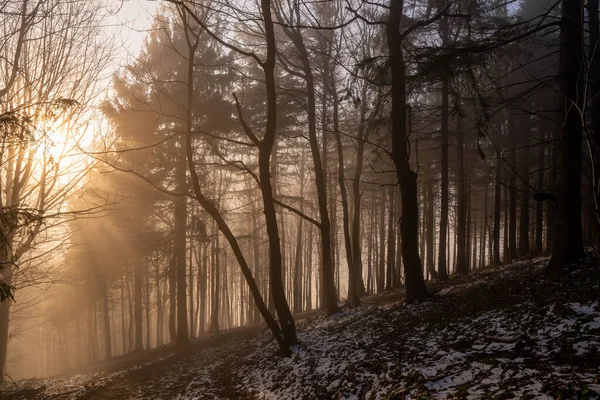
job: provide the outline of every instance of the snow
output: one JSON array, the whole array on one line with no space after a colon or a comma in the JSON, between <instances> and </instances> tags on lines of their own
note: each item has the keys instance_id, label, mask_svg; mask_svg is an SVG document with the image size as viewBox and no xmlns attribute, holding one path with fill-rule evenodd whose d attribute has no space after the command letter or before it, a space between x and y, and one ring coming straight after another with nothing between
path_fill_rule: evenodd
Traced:
<instances>
[{"instance_id":1,"label":"snow","mask_svg":"<svg viewBox=\"0 0 600 400\"><path fill-rule=\"evenodd\" d=\"M171 353L147 363L113 372L74 375L63 379L47 380L46 398L78 399L94 388L109 388L128 391L120 399L171 398L181 400L212 399L381 399L472 399L505 398L526 399L581 398L600 399L600 309L594 287L586 271L568 275L574 281L568 285L538 282L544 259L536 259L475 276L439 291L431 300L407 306L392 300L382 303L380 297L367 298L362 305L327 318L320 316L297 321L300 345L293 348L293 356L285 358L275 356L277 345L267 331L181 354ZM568 290L575 284L582 288L591 288L590 293Z\"/></svg>"}]
</instances>

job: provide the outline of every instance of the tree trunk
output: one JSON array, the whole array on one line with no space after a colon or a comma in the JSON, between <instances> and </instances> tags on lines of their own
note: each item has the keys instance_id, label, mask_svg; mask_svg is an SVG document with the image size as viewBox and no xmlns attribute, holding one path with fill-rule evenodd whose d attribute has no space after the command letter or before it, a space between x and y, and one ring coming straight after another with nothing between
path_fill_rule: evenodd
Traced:
<instances>
[{"instance_id":1,"label":"tree trunk","mask_svg":"<svg viewBox=\"0 0 600 400\"><path fill-rule=\"evenodd\" d=\"M395 263L394 268L392 272L392 288L397 288L402 286L402 257L401 250L402 244L400 235L396 233L394 238L396 242L395 246L396 250L395 255ZM399 193L396 187L396 199L398 199L394 202L395 210L395 218L394 223L396 232L398 232L398 223L402 216L402 206L400 196L398 196ZM422 250L420 254L423 254Z\"/></svg>"},{"instance_id":2,"label":"tree trunk","mask_svg":"<svg viewBox=\"0 0 600 400\"><path fill-rule=\"evenodd\" d=\"M393 285L393 277L396 266L395 260L396 228L396 221L394 217L395 205L395 191L398 189L394 186L390 186L388 189L388 224L387 226L388 230L387 243L387 258L386 281L385 289L388 290L392 289Z\"/></svg>"},{"instance_id":3,"label":"tree trunk","mask_svg":"<svg viewBox=\"0 0 600 400\"><path fill-rule=\"evenodd\" d=\"M109 307L108 290L108 286L105 278L100 278L102 287L102 308L103 322L105 353L105 358L108 359L112 358L112 346L111 339L110 320Z\"/></svg>"},{"instance_id":4,"label":"tree trunk","mask_svg":"<svg viewBox=\"0 0 600 400\"><path fill-rule=\"evenodd\" d=\"M464 134L462 125L459 121L459 126L457 132L457 159L458 163L457 200L457 243L456 268L455 272L458 274L466 274L468 270L467 233L467 202L466 179L464 148Z\"/></svg>"},{"instance_id":5,"label":"tree trunk","mask_svg":"<svg viewBox=\"0 0 600 400\"><path fill-rule=\"evenodd\" d=\"M303 260L302 256L303 250L303 218L299 218L298 222L297 237L294 272L294 277L293 281L294 287L294 304L293 308L295 313L298 313L302 311L302 295L303 297L302 287L303 279L302 274ZM300 204L299 208L301 212L304 212L304 176L305 172L304 167L304 155L301 160L300 171L300 191L299 195L300 199Z\"/></svg>"},{"instance_id":6,"label":"tree trunk","mask_svg":"<svg viewBox=\"0 0 600 400\"><path fill-rule=\"evenodd\" d=\"M120 293L121 315L121 327L122 339L121 355L127 354L128 350L128 338L126 326L125 311L126 310L125 305L125 279L122 273L120 280Z\"/></svg>"},{"instance_id":7,"label":"tree trunk","mask_svg":"<svg viewBox=\"0 0 600 400\"><path fill-rule=\"evenodd\" d=\"M338 159L338 184L340 189L340 193L342 208L343 228L344 240L348 272L348 297L347 302L354 307L360 303L358 295L358 279L356 267L356 261L354 261L353 247L350 232L349 208L346 184L344 170L344 156L341 137L338 125L338 103L336 99L334 102L334 131L335 135Z\"/></svg>"},{"instance_id":8,"label":"tree trunk","mask_svg":"<svg viewBox=\"0 0 600 400\"><path fill-rule=\"evenodd\" d=\"M519 234L519 256L522 257L527 256L530 252L530 240L529 229L530 215L529 210L530 206L529 195L529 133L524 131L521 135L522 139L522 148L521 170L520 174L522 179L521 208Z\"/></svg>"},{"instance_id":9,"label":"tree trunk","mask_svg":"<svg viewBox=\"0 0 600 400\"><path fill-rule=\"evenodd\" d=\"M482 221L481 239L480 250L481 254L480 259L480 268L483 268L485 265L485 255L487 227L488 227L488 211L489 189L489 185L486 181L485 187L484 202L484 211Z\"/></svg>"},{"instance_id":10,"label":"tree trunk","mask_svg":"<svg viewBox=\"0 0 600 400\"><path fill-rule=\"evenodd\" d=\"M187 252L188 264L188 281L187 283L189 292L188 301L188 330L189 336L193 338L196 334L195 330L196 324L195 326L194 294L194 275L193 271L194 243L193 238L190 242L190 247ZM199 267L197 265L197 270Z\"/></svg>"},{"instance_id":11,"label":"tree trunk","mask_svg":"<svg viewBox=\"0 0 600 400\"><path fill-rule=\"evenodd\" d=\"M447 64L441 67L442 84L441 95L442 99L441 110L441 168L440 231L440 235L438 249L438 269L439 279L443 281L448 279L447 253L448 233L449 193L449 157L448 153L449 139L449 82L450 78ZM442 39L442 46L447 48L449 37L448 22L447 17L440 18L440 28Z\"/></svg>"},{"instance_id":12,"label":"tree trunk","mask_svg":"<svg viewBox=\"0 0 600 400\"><path fill-rule=\"evenodd\" d=\"M510 262L509 247L508 245L509 241L509 213L510 215L509 206L509 197L508 190L507 186L504 186L504 221L503 240L504 238L503 245L503 254L504 262Z\"/></svg>"},{"instance_id":13,"label":"tree trunk","mask_svg":"<svg viewBox=\"0 0 600 400\"><path fill-rule=\"evenodd\" d=\"M177 280L176 261L174 253L169 264L169 269L168 273L169 277L169 318L168 322L170 343L174 344L176 341L177 332L176 329L176 315L177 311L176 306L176 284Z\"/></svg>"},{"instance_id":14,"label":"tree trunk","mask_svg":"<svg viewBox=\"0 0 600 400\"><path fill-rule=\"evenodd\" d=\"M497 155L496 160L495 171L494 194L494 214L493 237L493 261L496 266L501 265L500 250L500 234L501 212L501 159L499 155Z\"/></svg>"},{"instance_id":15,"label":"tree trunk","mask_svg":"<svg viewBox=\"0 0 600 400\"><path fill-rule=\"evenodd\" d=\"M11 302L9 299L0 303L0 382L5 381L5 375L7 359L7 353L9 337L9 321ZM10 265L5 265L2 271L2 282L8 285L12 284L13 267Z\"/></svg>"},{"instance_id":16,"label":"tree trunk","mask_svg":"<svg viewBox=\"0 0 600 400\"><path fill-rule=\"evenodd\" d=\"M199 284L200 291L199 332L199 337L204 337L206 333L206 326L205 328L206 320L206 315L208 299L207 287L208 277L208 253L209 245L207 242L201 244L202 248L201 267L200 279Z\"/></svg>"},{"instance_id":17,"label":"tree trunk","mask_svg":"<svg viewBox=\"0 0 600 400\"><path fill-rule=\"evenodd\" d=\"M156 324L156 347L163 345L163 304L161 288L160 281L160 273L159 262L156 262L154 278L155 282L156 303L157 307Z\"/></svg>"},{"instance_id":18,"label":"tree trunk","mask_svg":"<svg viewBox=\"0 0 600 400\"><path fill-rule=\"evenodd\" d=\"M213 243L213 265L212 284L211 319L211 326L210 328L212 333L219 333L219 320L220 298L220 251L219 234L216 234Z\"/></svg>"},{"instance_id":19,"label":"tree trunk","mask_svg":"<svg viewBox=\"0 0 600 400\"><path fill-rule=\"evenodd\" d=\"M598 51L600 51L600 23L598 13L598 0L587 0L589 20L589 46L588 54L592 55L590 62L590 67L589 80L592 98L591 103L591 111L592 133L591 137L592 167L592 181L593 209L589 221L594 227L590 230L593 234L591 239L596 245L600 240L600 99L598 95L600 92L600 61L598 55Z\"/></svg>"},{"instance_id":20,"label":"tree trunk","mask_svg":"<svg viewBox=\"0 0 600 400\"><path fill-rule=\"evenodd\" d=\"M152 333L151 324L151 304L150 306L151 290L149 276L150 275L148 258L145 260L146 264L144 270L144 289L145 296L144 303L145 307L146 323L146 348L149 349L151 348L151 331Z\"/></svg>"},{"instance_id":21,"label":"tree trunk","mask_svg":"<svg viewBox=\"0 0 600 400\"><path fill-rule=\"evenodd\" d=\"M378 251L379 258L378 267L379 267L377 279L377 293L382 293L385 288L385 225L385 196L382 195L380 201L380 208L379 231L379 253Z\"/></svg>"},{"instance_id":22,"label":"tree trunk","mask_svg":"<svg viewBox=\"0 0 600 400\"><path fill-rule=\"evenodd\" d=\"M389 61L392 77L391 81L392 105L391 115L392 125L392 160L394 164L401 191L402 211L402 219L400 225L400 231L402 243L402 252L405 275L407 302L411 302L428 296L422 273L421 262L418 252L418 205L417 174L411 169L408 148L406 90L406 75L402 47L402 36L399 31L403 13L403 0L390 0L390 7L386 30L389 55Z\"/></svg>"},{"instance_id":23,"label":"tree trunk","mask_svg":"<svg viewBox=\"0 0 600 400\"><path fill-rule=\"evenodd\" d=\"M516 180L517 178L515 173L511 173L509 184L509 193L510 197L509 204L510 210L509 221L510 225L509 232L509 261L517 259L517 189ZM511 140L513 147L511 150L511 157L510 162L513 168L516 168L517 164L516 145L518 142L518 137L515 129L513 112L509 110L509 127Z\"/></svg>"},{"instance_id":24,"label":"tree trunk","mask_svg":"<svg viewBox=\"0 0 600 400\"><path fill-rule=\"evenodd\" d=\"M584 257L582 233L581 210L581 175L582 161L581 154L582 120L574 104L581 109L586 106L581 104L582 91L581 76L583 63L582 45L583 17L584 1L563 0L562 5L559 85L562 93L560 108L564 122L561 127L558 150L560 159L558 166L558 219L555 230L552 257L546 269L547 273L556 274L566 265L575 262Z\"/></svg>"},{"instance_id":25,"label":"tree trunk","mask_svg":"<svg viewBox=\"0 0 600 400\"><path fill-rule=\"evenodd\" d=\"M541 135L538 153L538 161L537 184L537 192L544 192L545 189L544 184L545 156L546 142L545 144L546 134L544 129ZM543 222L544 214L543 216L544 202L542 201L538 201L536 207L536 223L535 242L534 251L537 255L543 252Z\"/></svg>"},{"instance_id":26,"label":"tree trunk","mask_svg":"<svg viewBox=\"0 0 600 400\"><path fill-rule=\"evenodd\" d=\"M434 242L435 230L435 224L434 203L435 203L433 187L433 178L429 177L427 185L427 214L426 212L427 230L427 267L432 279L436 280L440 278L435 268L434 254L435 246Z\"/></svg>"},{"instance_id":27,"label":"tree trunk","mask_svg":"<svg viewBox=\"0 0 600 400\"><path fill-rule=\"evenodd\" d=\"M134 351L138 353L143 351L143 320L142 311L143 307L142 290L142 268L141 263L138 259L134 266L134 311L135 333L135 346Z\"/></svg>"},{"instance_id":28,"label":"tree trunk","mask_svg":"<svg viewBox=\"0 0 600 400\"><path fill-rule=\"evenodd\" d=\"M357 296L360 297L364 296L366 292L363 279L362 250L361 217L362 198L361 189L361 181L363 169L365 144L369 133L366 126L367 98L367 87L365 82L362 91L361 96L361 107L357 141L356 146L356 158L354 174L352 184L353 208L352 235L352 244L353 266L355 277ZM334 105L338 102L334 99Z\"/></svg>"}]
</instances>

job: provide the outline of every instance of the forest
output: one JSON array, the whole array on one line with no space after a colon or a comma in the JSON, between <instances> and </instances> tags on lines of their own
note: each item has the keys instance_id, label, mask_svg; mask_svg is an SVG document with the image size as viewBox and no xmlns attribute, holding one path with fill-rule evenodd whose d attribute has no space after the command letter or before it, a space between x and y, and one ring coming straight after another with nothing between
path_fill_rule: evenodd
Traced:
<instances>
[{"instance_id":1,"label":"forest","mask_svg":"<svg viewBox=\"0 0 600 400\"><path fill-rule=\"evenodd\" d=\"M103 399L115 398L250 399L600 398L600 61L600 18L598 0L9 0L0 2L0 398Z\"/></svg>"}]
</instances>

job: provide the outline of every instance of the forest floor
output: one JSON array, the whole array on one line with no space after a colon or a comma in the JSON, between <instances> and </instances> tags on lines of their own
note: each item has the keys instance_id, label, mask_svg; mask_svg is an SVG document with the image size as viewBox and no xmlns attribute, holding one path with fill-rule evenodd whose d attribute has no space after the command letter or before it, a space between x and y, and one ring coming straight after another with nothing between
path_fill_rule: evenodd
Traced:
<instances>
[{"instance_id":1,"label":"forest floor","mask_svg":"<svg viewBox=\"0 0 600 400\"><path fill-rule=\"evenodd\" d=\"M429 287L434 294L428 301L411 305L403 304L404 291L397 290L365 298L362 305L327 318L317 313L308 313L297 322L301 344L288 359L275 356L276 344L264 328L240 329L195 342L185 349L154 351L138 358L127 357L84 369L75 374L17 383L34 387L45 384L46 390L30 398L47 399L362 399L591 399L600 398L600 265L596 260L571 267L560 280L546 280L542 270L548 259L537 258L494 269L484 270Z\"/></svg>"}]
</instances>

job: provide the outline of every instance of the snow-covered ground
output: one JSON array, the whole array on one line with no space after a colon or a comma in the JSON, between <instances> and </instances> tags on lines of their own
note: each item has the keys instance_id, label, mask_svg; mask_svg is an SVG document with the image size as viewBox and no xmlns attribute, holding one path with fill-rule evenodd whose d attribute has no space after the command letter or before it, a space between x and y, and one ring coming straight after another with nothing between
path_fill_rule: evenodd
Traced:
<instances>
[{"instance_id":1,"label":"snow-covered ground","mask_svg":"<svg viewBox=\"0 0 600 400\"><path fill-rule=\"evenodd\" d=\"M272 359L261 347L247 357L247 364L258 363L260 368L239 370L240 390L254 392L258 398L273 399L304 398L375 399L406 398L466 398L470 399L501 398L541 399L564 398L596 398L600 393L600 361L598 351L600 344L600 306L598 301L568 302L569 295L560 291L576 291L578 287L540 282L544 294L527 285L532 284L531 276L541 278L540 271L546 260L536 260L497 271L439 291L430 301L416 305L404 306L398 304L387 307L366 305L337 317L305 323L299 337L303 344L290 359ZM568 281L582 285L582 299L590 296L584 289L600 296L600 283L587 276L585 268L574 272ZM558 291L552 293L542 286L549 285ZM576 282L579 277L586 282Z\"/></svg>"},{"instance_id":2,"label":"snow-covered ground","mask_svg":"<svg viewBox=\"0 0 600 400\"><path fill-rule=\"evenodd\" d=\"M267 332L238 337L212 346L200 346L194 351L169 354L135 367L93 377L80 375L45 382L49 389L39 398L72 399L83 398L106 399L110 398L241 399L519 399L600 399L600 272L597 264L574 267L561 281L547 281L540 270L547 260L537 259L455 280L451 283L436 287L437 292L426 302L406 306L401 303L401 292L367 298L361 306L327 318L316 314L298 321L300 344L288 359L275 356L276 346Z\"/></svg>"}]
</instances>

